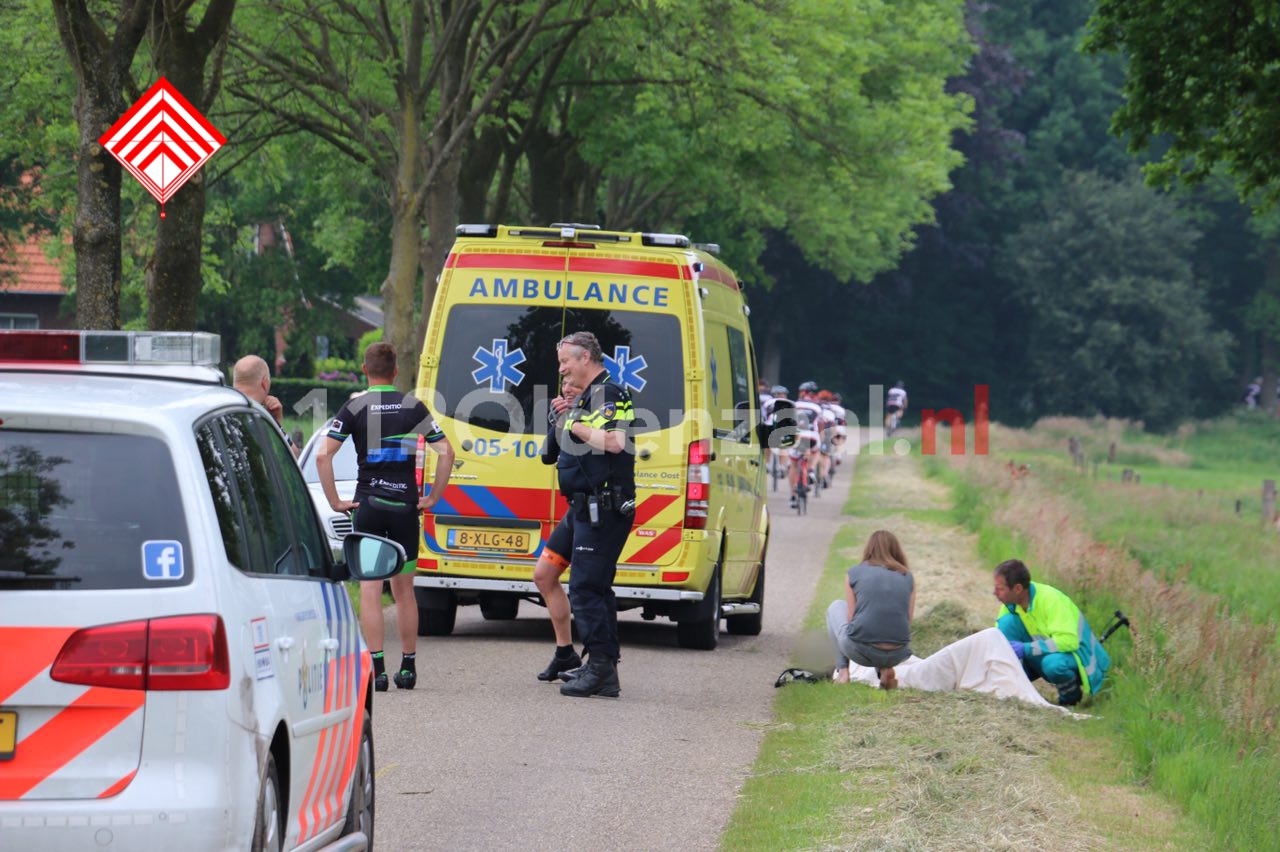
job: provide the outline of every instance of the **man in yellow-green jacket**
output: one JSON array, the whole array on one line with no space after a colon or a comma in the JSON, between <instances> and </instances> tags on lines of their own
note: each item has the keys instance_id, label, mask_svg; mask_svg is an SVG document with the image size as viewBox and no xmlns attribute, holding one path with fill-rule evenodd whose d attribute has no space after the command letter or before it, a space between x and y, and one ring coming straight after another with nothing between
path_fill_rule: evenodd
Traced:
<instances>
[{"instance_id":1,"label":"man in yellow-green jacket","mask_svg":"<svg viewBox=\"0 0 1280 852\"><path fill-rule=\"evenodd\" d=\"M1110 658L1079 609L1066 594L1046 584L1032 582L1028 568L1019 560L1007 560L996 567L994 574L994 592L1002 607L996 625L1007 639L1031 681L1042 677L1057 688L1060 705L1074 705L1098 691L1110 666Z\"/></svg>"}]
</instances>

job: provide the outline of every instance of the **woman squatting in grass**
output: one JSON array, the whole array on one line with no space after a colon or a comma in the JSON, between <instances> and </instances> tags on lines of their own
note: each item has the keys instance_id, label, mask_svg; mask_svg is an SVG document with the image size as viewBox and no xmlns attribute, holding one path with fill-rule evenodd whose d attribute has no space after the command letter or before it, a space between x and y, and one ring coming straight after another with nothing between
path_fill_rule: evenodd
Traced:
<instances>
[{"instance_id":1,"label":"woman squatting in grass","mask_svg":"<svg viewBox=\"0 0 1280 852\"><path fill-rule=\"evenodd\" d=\"M893 533L882 529L872 533L864 549L861 562L848 571L845 600L834 600L827 611L828 630L836 651L835 682L848 683L850 661L876 669L882 688L891 689L897 686L895 667L911 657L910 627L914 614L915 596L914 581L901 545Z\"/></svg>"}]
</instances>

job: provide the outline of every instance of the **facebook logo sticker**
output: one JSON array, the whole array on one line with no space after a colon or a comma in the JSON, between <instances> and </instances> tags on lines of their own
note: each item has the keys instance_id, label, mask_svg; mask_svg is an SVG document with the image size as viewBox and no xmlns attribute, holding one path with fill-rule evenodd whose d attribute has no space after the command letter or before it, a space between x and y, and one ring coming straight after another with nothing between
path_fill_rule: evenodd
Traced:
<instances>
[{"instance_id":1,"label":"facebook logo sticker","mask_svg":"<svg viewBox=\"0 0 1280 852\"><path fill-rule=\"evenodd\" d=\"M143 574L145 579L161 581L183 579L184 573L182 542L170 540L153 540L142 543Z\"/></svg>"}]
</instances>

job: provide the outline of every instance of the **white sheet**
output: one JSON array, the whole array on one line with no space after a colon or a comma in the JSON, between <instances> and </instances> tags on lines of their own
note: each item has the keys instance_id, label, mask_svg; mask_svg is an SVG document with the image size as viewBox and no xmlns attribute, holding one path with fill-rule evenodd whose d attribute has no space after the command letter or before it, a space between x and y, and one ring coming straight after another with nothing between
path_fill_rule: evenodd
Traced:
<instances>
[{"instance_id":1,"label":"white sheet","mask_svg":"<svg viewBox=\"0 0 1280 852\"><path fill-rule=\"evenodd\" d=\"M1069 711L1046 700L1032 685L1007 640L997 628L988 628L944 647L926 659L913 656L895 669L899 687L933 691L947 691L959 689L988 693L1001 698L1014 698L1032 704L1065 712ZM879 688L879 682L874 669L850 664L850 682L859 682Z\"/></svg>"}]
</instances>

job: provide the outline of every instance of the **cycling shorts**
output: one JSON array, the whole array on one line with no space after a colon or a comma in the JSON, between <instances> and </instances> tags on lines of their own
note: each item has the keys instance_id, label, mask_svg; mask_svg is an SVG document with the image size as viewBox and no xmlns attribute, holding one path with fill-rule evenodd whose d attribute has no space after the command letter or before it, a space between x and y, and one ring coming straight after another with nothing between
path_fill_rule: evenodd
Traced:
<instances>
[{"instance_id":1,"label":"cycling shorts","mask_svg":"<svg viewBox=\"0 0 1280 852\"><path fill-rule=\"evenodd\" d=\"M569 567L573 544L572 508L570 508L562 518L548 539L544 547L542 556L562 570Z\"/></svg>"},{"instance_id":2,"label":"cycling shorts","mask_svg":"<svg viewBox=\"0 0 1280 852\"><path fill-rule=\"evenodd\" d=\"M886 411L889 413L900 414L902 411L902 407L897 404L891 403L886 405Z\"/></svg>"},{"instance_id":3,"label":"cycling shorts","mask_svg":"<svg viewBox=\"0 0 1280 852\"><path fill-rule=\"evenodd\" d=\"M359 499L359 505L352 514L353 531L368 533L389 539L401 545L405 553L405 570L411 571L415 568L419 549L420 527L420 515L416 505L405 504L376 497L365 496Z\"/></svg>"}]
</instances>

